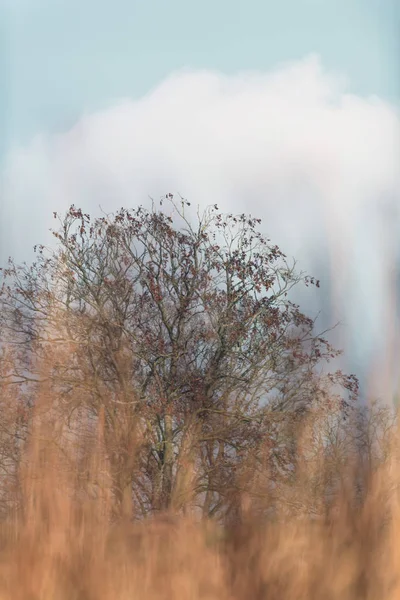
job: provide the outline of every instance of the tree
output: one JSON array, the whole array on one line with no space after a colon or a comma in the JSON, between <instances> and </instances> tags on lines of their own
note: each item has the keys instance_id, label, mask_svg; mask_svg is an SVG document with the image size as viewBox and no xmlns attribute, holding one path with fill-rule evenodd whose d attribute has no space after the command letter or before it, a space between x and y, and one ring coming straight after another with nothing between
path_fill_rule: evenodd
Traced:
<instances>
[{"instance_id":1,"label":"tree","mask_svg":"<svg viewBox=\"0 0 400 600\"><path fill-rule=\"evenodd\" d=\"M40 378L40 361L53 359L50 379L56 403L69 418L83 407L95 427L101 413L104 417L104 438L112 473L117 510L129 516L133 508L143 514L156 509L184 507L190 499L208 516L227 512L236 473L249 452L271 435L277 415L286 414L300 420L312 403L328 401L326 382L344 389L343 406L357 395L357 379L338 372L324 376L316 368L338 355L325 338L314 332L315 321L304 314L290 299L291 288L300 284L320 286L317 280L296 272L283 253L257 230L261 221L245 215L222 215L215 204L192 224L185 213L191 203L168 194L162 201L172 208L171 215L161 208L126 210L94 219L73 205L60 221L56 249L37 248L37 260L31 265L16 266L12 260L3 272L0 325L2 337L14 359L13 381L33 389ZM279 455L280 469L294 461L294 444ZM55 360L54 348L65 349L64 358ZM271 456L278 453L270 443Z\"/></svg>"}]
</instances>

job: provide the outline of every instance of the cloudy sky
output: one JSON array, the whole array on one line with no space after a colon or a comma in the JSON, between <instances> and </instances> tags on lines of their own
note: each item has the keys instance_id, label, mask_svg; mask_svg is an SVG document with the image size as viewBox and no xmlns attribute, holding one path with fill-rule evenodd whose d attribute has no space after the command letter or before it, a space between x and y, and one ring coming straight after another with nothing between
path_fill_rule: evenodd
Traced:
<instances>
[{"instance_id":1,"label":"cloudy sky","mask_svg":"<svg viewBox=\"0 0 400 600\"><path fill-rule=\"evenodd\" d=\"M52 210L65 210L73 202L94 213L124 206L135 206L168 192L178 192L200 206L217 202L224 211L250 212L263 220L263 230L289 254L298 258L299 267L319 276L324 287L319 295L309 292L298 297L309 312L320 310L322 327L341 318L340 343L345 345L351 368L366 375L372 358L388 364L387 349L396 324L387 304L394 303L390 285L399 283L400 245L400 5L397 0L209 0L0 0L0 186L0 263L12 254L19 260L30 259L33 244L48 241Z\"/></svg>"}]
</instances>

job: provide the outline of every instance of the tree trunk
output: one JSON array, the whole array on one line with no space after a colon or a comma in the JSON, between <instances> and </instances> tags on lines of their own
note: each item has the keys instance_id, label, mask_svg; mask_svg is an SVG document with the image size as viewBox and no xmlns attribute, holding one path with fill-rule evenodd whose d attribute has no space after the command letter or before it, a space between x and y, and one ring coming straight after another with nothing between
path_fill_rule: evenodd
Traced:
<instances>
[{"instance_id":1,"label":"tree trunk","mask_svg":"<svg viewBox=\"0 0 400 600\"><path fill-rule=\"evenodd\" d=\"M162 509L166 510L166 509L170 508L173 484L173 465L174 461L173 440L173 424L171 415L166 415L164 421L165 426L164 447L164 458L162 484L162 500L161 498Z\"/></svg>"},{"instance_id":2,"label":"tree trunk","mask_svg":"<svg viewBox=\"0 0 400 600\"><path fill-rule=\"evenodd\" d=\"M132 519L133 515L132 481L132 475L130 469L129 471L120 473L115 483L115 489L116 511L119 518L128 521Z\"/></svg>"}]
</instances>

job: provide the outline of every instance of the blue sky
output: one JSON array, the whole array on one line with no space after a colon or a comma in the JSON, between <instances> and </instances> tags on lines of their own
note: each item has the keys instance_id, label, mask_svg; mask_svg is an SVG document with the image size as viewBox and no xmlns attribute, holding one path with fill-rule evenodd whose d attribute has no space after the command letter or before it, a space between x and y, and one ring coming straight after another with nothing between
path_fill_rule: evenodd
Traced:
<instances>
[{"instance_id":1,"label":"blue sky","mask_svg":"<svg viewBox=\"0 0 400 600\"><path fill-rule=\"evenodd\" d=\"M394 321L386 322L389 278L400 262L400 2L396 0L209 0L0 0L0 263L10 254L20 259L29 258L33 244L48 241L52 210L64 211L72 201L94 213L100 204L107 210L145 202L148 196L178 191L199 205L218 202L224 211L250 212L263 218L269 236L324 283L319 304L309 296L301 298L312 313L321 308L327 326L340 318L346 323L344 341L354 367L368 373L369 360L377 355L387 364L387 328L393 333Z\"/></svg>"},{"instance_id":2,"label":"blue sky","mask_svg":"<svg viewBox=\"0 0 400 600\"><path fill-rule=\"evenodd\" d=\"M326 68L336 70L348 76L350 90L365 95L375 94L395 102L400 102L400 3L396 0L214 0L112 0L0 0L3 50L0 76L2 81L0 112L3 129L3 152L8 143L28 139L38 131L67 129L84 113L107 107L121 97L139 97L157 85L166 75L182 67L211 68L230 74L249 69L266 70L286 61L301 58L311 53L319 53Z\"/></svg>"}]
</instances>

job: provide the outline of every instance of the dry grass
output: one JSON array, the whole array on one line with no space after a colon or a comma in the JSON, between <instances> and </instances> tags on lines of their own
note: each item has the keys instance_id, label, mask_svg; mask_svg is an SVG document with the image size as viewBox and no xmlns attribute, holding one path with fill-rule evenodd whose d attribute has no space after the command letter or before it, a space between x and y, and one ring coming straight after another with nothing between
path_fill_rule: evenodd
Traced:
<instances>
[{"instance_id":1,"label":"dry grass","mask_svg":"<svg viewBox=\"0 0 400 600\"><path fill-rule=\"evenodd\" d=\"M10 514L0 527L0 600L76 600L179 599L240 600L245 599L306 600L394 600L400 597L399 567L400 504L396 489L400 477L395 443L387 460L368 477L368 491L362 505L355 502L349 487L344 486L327 518L314 521L289 515L269 523L254 514L250 504L239 519L224 531L214 523L197 521L193 516L164 515L138 523L110 523L110 495L105 492L96 499L77 500L73 470L66 468L63 454L51 441L48 426L42 421L25 452L18 479L20 484L20 510ZM298 477L293 492L304 502L309 492L306 476ZM101 461L93 448L91 461L92 469L100 469Z\"/></svg>"}]
</instances>

